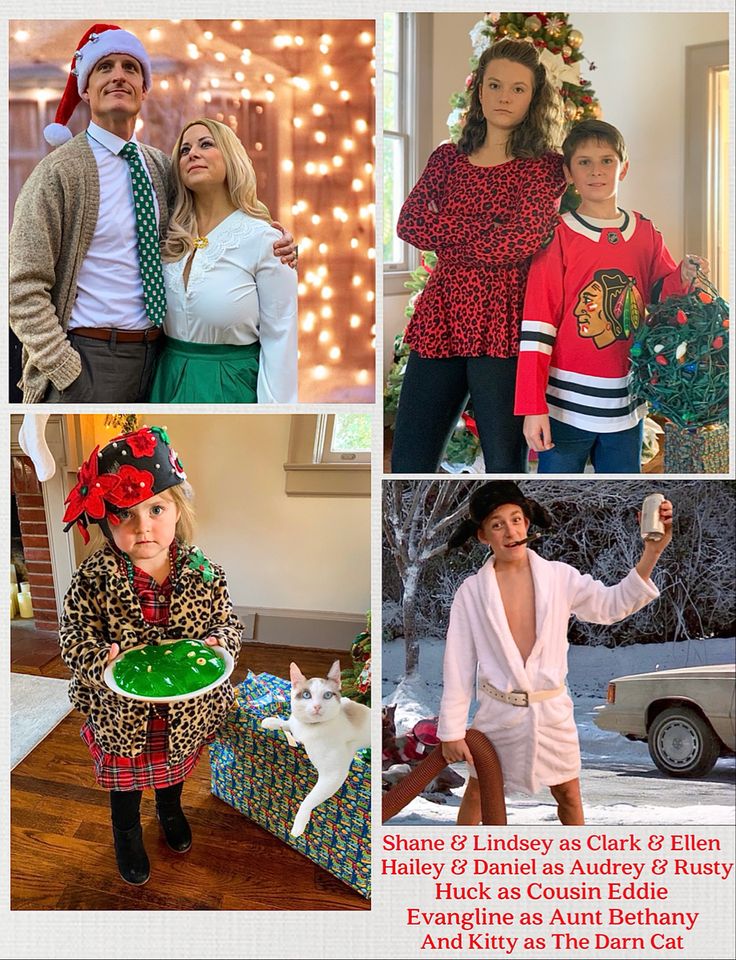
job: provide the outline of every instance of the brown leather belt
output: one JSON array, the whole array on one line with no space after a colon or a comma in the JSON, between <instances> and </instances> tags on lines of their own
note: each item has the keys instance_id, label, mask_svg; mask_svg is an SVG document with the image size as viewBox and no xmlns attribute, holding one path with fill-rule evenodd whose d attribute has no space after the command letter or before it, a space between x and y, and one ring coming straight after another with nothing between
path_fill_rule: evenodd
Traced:
<instances>
[{"instance_id":1,"label":"brown leather belt","mask_svg":"<svg viewBox=\"0 0 736 960\"><path fill-rule=\"evenodd\" d=\"M145 330L135 331L127 331L108 328L74 328L68 331L70 335L93 339L108 341L115 341L123 343L155 341L163 333L159 327L152 327Z\"/></svg>"}]
</instances>

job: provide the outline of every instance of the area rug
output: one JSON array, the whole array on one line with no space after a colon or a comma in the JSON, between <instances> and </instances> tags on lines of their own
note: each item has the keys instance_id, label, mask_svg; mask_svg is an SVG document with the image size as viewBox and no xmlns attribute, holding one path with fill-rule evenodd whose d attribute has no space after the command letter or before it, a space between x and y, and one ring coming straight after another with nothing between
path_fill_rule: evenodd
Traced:
<instances>
[{"instance_id":1,"label":"area rug","mask_svg":"<svg viewBox=\"0 0 736 960\"><path fill-rule=\"evenodd\" d=\"M64 718L73 709L68 697L68 681L64 680L30 675L11 673L11 770L27 756Z\"/></svg>"}]
</instances>

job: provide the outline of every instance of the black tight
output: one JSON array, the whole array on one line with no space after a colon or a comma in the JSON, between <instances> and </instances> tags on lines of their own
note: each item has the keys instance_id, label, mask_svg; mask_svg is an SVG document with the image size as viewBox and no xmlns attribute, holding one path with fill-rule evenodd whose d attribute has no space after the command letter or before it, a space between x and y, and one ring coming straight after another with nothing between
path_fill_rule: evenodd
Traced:
<instances>
[{"instance_id":1,"label":"black tight","mask_svg":"<svg viewBox=\"0 0 736 960\"><path fill-rule=\"evenodd\" d=\"M110 790L111 817L113 826L120 830L127 830L136 825L140 818L141 790L123 791ZM182 781L171 786L154 790L157 807L178 807L182 793L184 783Z\"/></svg>"}]
</instances>

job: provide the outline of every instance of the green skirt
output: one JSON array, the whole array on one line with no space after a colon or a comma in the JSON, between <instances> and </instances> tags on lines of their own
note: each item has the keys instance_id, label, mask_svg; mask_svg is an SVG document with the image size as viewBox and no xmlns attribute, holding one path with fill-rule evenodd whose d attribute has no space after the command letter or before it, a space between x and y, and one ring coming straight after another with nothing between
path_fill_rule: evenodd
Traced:
<instances>
[{"instance_id":1,"label":"green skirt","mask_svg":"<svg viewBox=\"0 0 736 960\"><path fill-rule=\"evenodd\" d=\"M260 344L237 345L190 343L166 337L159 357L151 391L150 403L256 403Z\"/></svg>"}]
</instances>

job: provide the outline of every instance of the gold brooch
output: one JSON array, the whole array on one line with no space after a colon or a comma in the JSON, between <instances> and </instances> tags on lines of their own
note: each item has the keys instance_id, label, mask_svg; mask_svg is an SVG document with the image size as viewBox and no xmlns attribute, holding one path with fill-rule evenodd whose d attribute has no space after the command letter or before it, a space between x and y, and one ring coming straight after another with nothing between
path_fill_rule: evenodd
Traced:
<instances>
[{"instance_id":1,"label":"gold brooch","mask_svg":"<svg viewBox=\"0 0 736 960\"><path fill-rule=\"evenodd\" d=\"M195 248L199 249L203 249L207 247L209 243L208 237L205 237L198 236L193 238L193 243Z\"/></svg>"}]
</instances>

